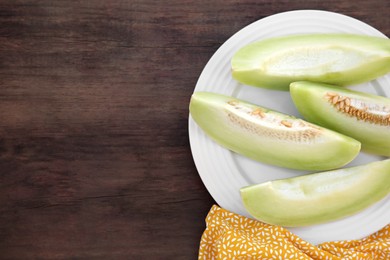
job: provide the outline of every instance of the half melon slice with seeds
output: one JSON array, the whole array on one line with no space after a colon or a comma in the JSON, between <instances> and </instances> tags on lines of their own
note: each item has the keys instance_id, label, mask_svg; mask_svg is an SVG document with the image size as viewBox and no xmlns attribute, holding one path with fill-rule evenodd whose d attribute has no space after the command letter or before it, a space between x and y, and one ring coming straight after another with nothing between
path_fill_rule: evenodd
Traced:
<instances>
[{"instance_id":1,"label":"half melon slice with seeds","mask_svg":"<svg viewBox=\"0 0 390 260\"><path fill-rule=\"evenodd\" d=\"M360 151L360 142L346 136L293 117L228 96L206 92L195 92L192 96L190 104L190 112L193 119L210 138L220 145L232 151L257 161L288 168L306 170L325 170L337 168L345 165L354 159Z\"/></svg>"},{"instance_id":2,"label":"half melon slice with seeds","mask_svg":"<svg viewBox=\"0 0 390 260\"><path fill-rule=\"evenodd\" d=\"M325 172L310 174L292 178L272 181L245 187L240 190L243 203L248 212L255 218L264 222L271 224L294 227L318 224L342 218L356 213L362 210L384 198L390 191L390 159L358 166Z\"/></svg>"},{"instance_id":3,"label":"half melon slice with seeds","mask_svg":"<svg viewBox=\"0 0 390 260\"><path fill-rule=\"evenodd\" d=\"M360 92L332 85L309 82L293 82L290 87L290 93L295 104L300 113L310 122L326 127L354 138L362 143L362 150L370 153L387 156L390 156L390 99L385 97Z\"/></svg>"}]
</instances>

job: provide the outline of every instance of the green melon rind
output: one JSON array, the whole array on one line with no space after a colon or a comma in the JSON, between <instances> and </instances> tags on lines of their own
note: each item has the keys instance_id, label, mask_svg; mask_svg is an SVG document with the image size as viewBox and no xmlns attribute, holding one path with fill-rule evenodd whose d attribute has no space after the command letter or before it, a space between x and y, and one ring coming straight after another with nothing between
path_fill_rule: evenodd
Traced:
<instances>
[{"instance_id":1,"label":"green melon rind","mask_svg":"<svg viewBox=\"0 0 390 260\"><path fill-rule=\"evenodd\" d=\"M247 211L255 218L266 223L271 224L292 227L307 226L341 219L359 212L379 201L385 197L390 191L390 159L371 163L365 165L331 171L312 174L286 179L278 180L245 187L240 190L242 201Z\"/></svg>"},{"instance_id":2,"label":"green melon rind","mask_svg":"<svg viewBox=\"0 0 390 260\"><path fill-rule=\"evenodd\" d=\"M253 128L257 129L258 125L247 121L247 115L237 115L245 121L242 125L234 124L229 118L229 114L236 112L227 103L231 101L237 102L241 105L249 109L255 109L261 107L231 97L213 93L203 92L195 92L192 96L190 104L190 112L193 119L210 138L220 145L232 151L245 156L256 161L287 168L305 170L313 170L317 171L333 169L341 167L353 160L358 154L360 150L360 143L353 139L330 130L305 122L318 132L318 137L306 143L300 143L296 141L286 140L274 136L275 129L272 127L259 128L262 132L249 130L241 126L248 123ZM296 120L304 122L303 120L267 109L261 108L277 118L284 119L291 121ZM284 137L285 131L275 131ZM286 129L287 132L293 129ZM264 135L264 131L269 134Z\"/></svg>"},{"instance_id":3,"label":"green melon rind","mask_svg":"<svg viewBox=\"0 0 390 260\"><path fill-rule=\"evenodd\" d=\"M290 93L293 101L296 107L306 120L349 136L361 142L363 151L379 155L390 156L390 125L380 125L361 120L357 120L357 118L348 115L339 111L324 97L329 92L338 93L343 96L363 100L370 103L375 103L381 106L386 106L390 111L390 99L385 97L370 94L351 90L332 85L309 82L293 82L290 87Z\"/></svg>"},{"instance_id":4,"label":"green melon rind","mask_svg":"<svg viewBox=\"0 0 390 260\"><path fill-rule=\"evenodd\" d=\"M305 34L303 35L295 35L272 38L248 44L237 51L232 58L231 62L232 74L233 78L242 83L248 85L279 90L287 90L291 82L304 80L334 84L342 86L357 84L371 80L390 72L390 40L385 38L370 36L346 34ZM301 64L315 57L314 60L320 60L321 57L329 57L334 55L334 60L323 61L323 63L316 63L300 70L296 69ZM285 66L289 59L299 54L303 58L294 58L300 61L289 69L286 68L279 70L277 66ZM350 60L350 64L341 66L336 68L332 67L336 62L342 62L348 59ZM283 54L288 52L288 56ZM275 70L275 64L281 64L276 66Z\"/></svg>"}]
</instances>

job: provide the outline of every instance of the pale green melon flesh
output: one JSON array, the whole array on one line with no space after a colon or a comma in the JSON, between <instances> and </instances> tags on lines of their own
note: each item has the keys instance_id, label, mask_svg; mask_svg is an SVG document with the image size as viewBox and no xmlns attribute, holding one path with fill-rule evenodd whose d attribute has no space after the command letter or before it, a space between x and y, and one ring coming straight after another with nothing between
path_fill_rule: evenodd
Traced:
<instances>
[{"instance_id":1,"label":"pale green melon flesh","mask_svg":"<svg viewBox=\"0 0 390 260\"><path fill-rule=\"evenodd\" d=\"M379 155L390 156L390 99L385 97L364 93L343 88L332 85L309 82L293 82L290 87L290 93L296 107L306 120L352 137L362 143L362 150ZM333 101L333 95L337 95L337 98ZM347 99L349 100L346 104Z\"/></svg>"},{"instance_id":2,"label":"pale green melon flesh","mask_svg":"<svg viewBox=\"0 0 390 260\"><path fill-rule=\"evenodd\" d=\"M359 166L320 173L311 174L293 178L273 181L245 187L240 190L243 203L248 212L255 218L266 223L290 227L305 226L323 223L349 216L354 214L364 209L385 197L390 191L390 159Z\"/></svg>"},{"instance_id":3,"label":"pale green melon flesh","mask_svg":"<svg viewBox=\"0 0 390 260\"><path fill-rule=\"evenodd\" d=\"M231 97L218 94L203 92L195 92L191 98L190 111L192 117L208 136L223 147L257 161L288 168L307 170L325 170L334 169L345 165L354 159L360 151L360 143L351 138L293 117L251 104Z\"/></svg>"},{"instance_id":4,"label":"pale green melon flesh","mask_svg":"<svg viewBox=\"0 0 390 260\"><path fill-rule=\"evenodd\" d=\"M246 45L235 53L231 61L232 73L233 78L244 84L260 87L281 90L287 90L291 82L304 80L334 84L343 86L355 84L371 80L385 74L390 71L390 39L370 36L343 34L308 34L306 35L294 35L267 39Z\"/></svg>"}]
</instances>

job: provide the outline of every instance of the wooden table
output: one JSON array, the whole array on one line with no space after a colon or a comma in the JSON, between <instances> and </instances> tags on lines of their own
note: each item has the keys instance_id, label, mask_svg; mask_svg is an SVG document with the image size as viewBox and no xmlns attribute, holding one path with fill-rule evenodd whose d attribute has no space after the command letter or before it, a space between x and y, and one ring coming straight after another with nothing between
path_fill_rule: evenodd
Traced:
<instances>
[{"instance_id":1,"label":"wooden table","mask_svg":"<svg viewBox=\"0 0 390 260\"><path fill-rule=\"evenodd\" d=\"M327 1L236 1L232 0L216 1L144 1L140 0L106 1L54 1L50 0L30 1L2 0L0 6L0 259L196 259L200 237L205 227L204 219L211 206L215 203L202 183L193 162L188 139L188 103L197 80L205 64L222 43L241 28L263 17L288 10L303 9L322 9L341 13L360 19L390 36L389 0Z\"/></svg>"}]
</instances>

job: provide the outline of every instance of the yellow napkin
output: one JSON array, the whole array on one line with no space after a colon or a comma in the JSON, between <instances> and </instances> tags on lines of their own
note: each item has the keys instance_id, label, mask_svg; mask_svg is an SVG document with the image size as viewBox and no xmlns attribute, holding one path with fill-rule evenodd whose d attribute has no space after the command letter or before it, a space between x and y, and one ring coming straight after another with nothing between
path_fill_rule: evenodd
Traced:
<instances>
[{"instance_id":1,"label":"yellow napkin","mask_svg":"<svg viewBox=\"0 0 390 260\"><path fill-rule=\"evenodd\" d=\"M206 219L206 229L203 234L201 239L198 259L289 259L298 259L339 260L360 259L364 260L373 259L378 259L383 260L390 259L390 224L379 231L361 240L354 240L331 242L325 243L315 246L301 239L283 227L271 225L247 218L233 213L214 205L211 209Z\"/></svg>"}]
</instances>

